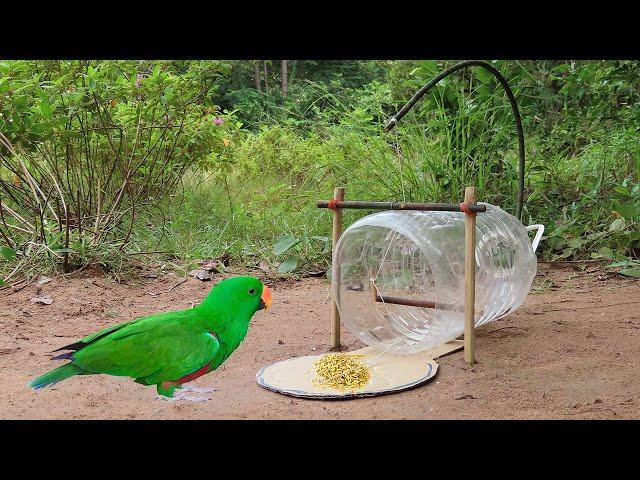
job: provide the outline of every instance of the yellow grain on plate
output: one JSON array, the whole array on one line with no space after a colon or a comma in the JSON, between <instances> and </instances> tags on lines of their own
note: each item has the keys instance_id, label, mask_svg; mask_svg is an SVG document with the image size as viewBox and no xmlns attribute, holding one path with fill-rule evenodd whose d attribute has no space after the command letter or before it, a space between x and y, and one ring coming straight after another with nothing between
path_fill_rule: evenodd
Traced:
<instances>
[{"instance_id":1,"label":"yellow grain on plate","mask_svg":"<svg viewBox=\"0 0 640 480\"><path fill-rule=\"evenodd\" d=\"M345 353L333 353L325 355L315 363L315 367L317 378L313 378L313 384L319 388L332 388L341 391L354 391L360 389L366 385L371 377L370 371L368 366L359 360L364 355L356 355Z\"/></svg>"}]
</instances>

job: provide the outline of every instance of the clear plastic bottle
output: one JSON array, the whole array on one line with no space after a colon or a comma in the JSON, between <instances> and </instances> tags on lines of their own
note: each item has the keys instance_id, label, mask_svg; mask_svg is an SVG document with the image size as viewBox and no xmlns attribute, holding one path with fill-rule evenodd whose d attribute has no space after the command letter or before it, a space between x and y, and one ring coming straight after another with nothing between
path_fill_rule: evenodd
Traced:
<instances>
[{"instance_id":1,"label":"clear plastic bottle","mask_svg":"<svg viewBox=\"0 0 640 480\"><path fill-rule=\"evenodd\" d=\"M352 224L342 235L335 249L333 260L334 293L342 321L349 330L367 344L399 354L413 353L444 343L461 335L464 330L464 214L457 212L385 211L367 216ZM476 216L476 326L498 319L519 307L525 299L536 273L535 249L543 231L543 225L526 227L516 218L496 206L485 204L488 210ZM390 296L435 301L436 309L375 302L373 289L383 297ZM527 230L538 229L532 247Z\"/></svg>"}]
</instances>

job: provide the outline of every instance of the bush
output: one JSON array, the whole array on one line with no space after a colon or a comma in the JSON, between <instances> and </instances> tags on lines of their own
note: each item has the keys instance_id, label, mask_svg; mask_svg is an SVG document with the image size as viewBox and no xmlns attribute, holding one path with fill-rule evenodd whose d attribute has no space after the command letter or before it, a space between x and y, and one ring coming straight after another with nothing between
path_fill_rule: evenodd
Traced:
<instances>
[{"instance_id":1,"label":"bush","mask_svg":"<svg viewBox=\"0 0 640 480\"><path fill-rule=\"evenodd\" d=\"M186 171L196 165L206 166L224 159L224 149L239 126L232 115L222 112L208 100L209 93L226 68L221 62L193 62L183 71L173 62L136 62L30 61L0 63L0 131L6 135L0 147L0 223L5 241L25 259L32 258L49 259L53 269L63 263L65 271L80 267L97 256L102 263L117 259L128 244L136 213L175 190Z\"/></svg>"}]
</instances>

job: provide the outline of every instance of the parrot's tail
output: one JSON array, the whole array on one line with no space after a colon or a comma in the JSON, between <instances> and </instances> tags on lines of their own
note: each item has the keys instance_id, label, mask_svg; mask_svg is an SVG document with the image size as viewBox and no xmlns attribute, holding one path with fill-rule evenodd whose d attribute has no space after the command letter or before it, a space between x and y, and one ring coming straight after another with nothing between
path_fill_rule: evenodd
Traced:
<instances>
[{"instance_id":1,"label":"parrot's tail","mask_svg":"<svg viewBox=\"0 0 640 480\"><path fill-rule=\"evenodd\" d=\"M52 370L33 380L28 385L29 387L38 390L52 385L73 376L85 373L83 369L72 363L69 363Z\"/></svg>"}]
</instances>

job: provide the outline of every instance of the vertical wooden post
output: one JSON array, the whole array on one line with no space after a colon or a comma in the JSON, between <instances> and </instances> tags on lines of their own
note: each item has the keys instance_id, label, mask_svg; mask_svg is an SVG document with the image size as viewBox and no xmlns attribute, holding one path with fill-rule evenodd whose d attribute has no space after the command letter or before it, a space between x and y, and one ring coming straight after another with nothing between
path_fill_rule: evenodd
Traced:
<instances>
[{"instance_id":1,"label":"vertical wooden post","mask_svg":"<svg viewBox=\"0 0 640 480\"><path fill-rule=\"evenodd\" d=\"M333 215L333 227L332 250L332 283L335 282L334 287L334 292L339 296L340 267L334 260L336 246L342 232L342 209L336 208ZM337 298L334 298L332 304L331 329L331 350L340 350L340 316L337 305ZM345 188L341 187L334 188L334 200L339 201L343 201L345 196Z\"/></svg>"},{"instance_id":2,"label":"vertical wooden post","mask_svg":"<svg viewBox=\"0 0 640 480\"><path fill-rule=\"evenodd\" d=\"M370 288L374 304L378 301L377 294L377 292L374 280L370 275Z\"/></svg>"},{"instance_id":3,"label":"vertical wooden post","mask_svg":"<svg viewBox=\"0 0 640 480\"><path fill-rule=\"evenodd\" d=\"M467 213L465 221L465 266L464 270L465 278L465 306L464 329L464 356L465 362L472 365L475 361L475 334L474 330L475 312L475 271L476 263L475 250L476 242L475 237L476 215ZM468 204L472 204L476 202L477 190L475 187L466 187L464 201Z\"/></svg>"}]
</instances>

